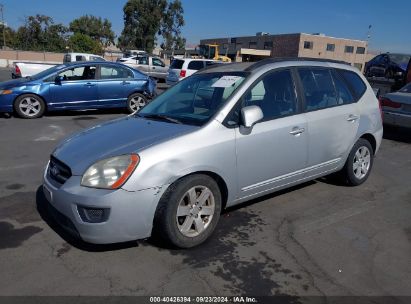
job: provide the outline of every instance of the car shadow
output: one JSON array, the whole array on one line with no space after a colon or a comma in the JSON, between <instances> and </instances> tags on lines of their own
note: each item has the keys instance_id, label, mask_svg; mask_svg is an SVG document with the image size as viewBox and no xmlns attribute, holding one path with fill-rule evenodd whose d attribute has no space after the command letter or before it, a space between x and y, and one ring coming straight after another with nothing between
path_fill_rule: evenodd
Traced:
<instances>
[{"instance_id":1,"label":"car shadow","mask_svg":"<svg viewBox=\"0 0 411 304\"><path fill-rule=\"evenodd\" d=\"M73 110L53 111L45 113L46 118L47 117L65 117L69 116L76 117L81 116L90 117L94 117L91 119L96 119L98 118L92 116L94 115L98 115L117 114L125 114L123 115L129 114L126 109L118 108L113 108L111 109L107 109L87 110L75 111Z\"/></svg>"},{"instance_id":2,"label":"car shadow","mask_svg":"<svg viewBox=\"0 0 411 304\"><path fill-rule=\"evenodd\" d=\"M411 130L410 128L406 128L393 126L384 125L383 139L384 138L385 139L406 143L411 143Z\"/></svg>"},{"instance_id":3,"label":"car shadow","mask_svg":"<svg viewBox=\"0 0 411 304\"><path fill-rule=\"evenodd\" d=\"M59 225L51 214L49 210L49 203L45 197L43 191L43 187L41 186L37 189L36 196L36 204L37 210L40 216L45 223L66 242L70 245L78 249L89 252L99 252L114 251L118 250L131 248L138 247L137 241L112 244L93 244L87 243L69 233L63 228Z\"/></svg>"}]
</instances>

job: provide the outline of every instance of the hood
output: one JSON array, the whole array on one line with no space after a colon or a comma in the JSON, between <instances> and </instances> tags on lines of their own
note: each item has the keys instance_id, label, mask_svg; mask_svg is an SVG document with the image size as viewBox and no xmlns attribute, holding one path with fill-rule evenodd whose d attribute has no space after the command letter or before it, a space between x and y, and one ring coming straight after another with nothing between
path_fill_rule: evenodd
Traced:
<instances>
[{"instance_id":1,"label":"hood","mask_svg":"<svg viewBox=\"0 0 411 304\"><path fill-rule=\"evenodd\" d=\"M154 144L162 142L197 129L199 128L195 126L169 123L160 121L150 120L132 116L127 117L101 124L81 132L63 141L55 150L52 154L60 160L70 167L73 175L81 175L93 164L99 160L140 151L145 148Z\"/></svg>"},{"instance_id":2,"label":"hood","mask_svg":"<svg viewBox=\"0 0 411 304\"><path fill-rule=\"evenodd\" d=\"M11 80L9 81L1 82L0 84L0 88L1 90L15 88L13 87L18 87L24 85L32 84L32 80L30 79L24 78L20 78L18 79Z\"/></svg>"}]
</instances>

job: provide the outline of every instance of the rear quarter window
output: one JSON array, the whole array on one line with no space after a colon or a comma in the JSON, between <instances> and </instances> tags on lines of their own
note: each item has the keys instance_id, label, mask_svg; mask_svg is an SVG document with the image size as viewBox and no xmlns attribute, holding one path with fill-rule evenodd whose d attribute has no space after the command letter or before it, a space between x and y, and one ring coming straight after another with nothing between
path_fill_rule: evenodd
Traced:
<instances>
[{"instance_id":1,"label":"rear quarter window","mask_svg":"<svg viewBox=\"0 0 411 304\"><path fill-rule=\"evenodd\" d=\"M190 61L188 65L188 69L193 70L199 70L204 68L204 62L202 61Z\"/></svg>"},{"instance_id":2,"label":"rear quarter window","mask_svg":"<svg viewBox=\"0 0 411 304\"><path fill-rule=\"evenodd\" d=\"M174 59L176 60L173 60L170 66L171 69L182 69L184 62L184 60Z\"/></svg>"},{"instance_id":3,"label":"rear quarter window","mask_svg":"<svg viewBox=\"0 0 411 304\"><path fill-rule=\"evenodd\" d=\"M337 70L347 83L355 95L355 96L357 100L363 96L366 90L366 85L360 77L354 72L346 70Z\"/></svg>"}]
</instances>

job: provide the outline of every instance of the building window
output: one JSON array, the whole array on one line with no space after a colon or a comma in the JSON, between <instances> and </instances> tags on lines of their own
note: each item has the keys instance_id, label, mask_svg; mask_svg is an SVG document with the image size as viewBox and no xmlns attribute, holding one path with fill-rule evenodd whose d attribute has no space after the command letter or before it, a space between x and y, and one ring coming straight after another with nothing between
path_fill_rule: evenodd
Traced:
<instances>
[{"instance_id":1,"label":"building window","mask_svg":"<svg viewBox=\"0 0 411 304\"><path fill-rule=\"evenodd\" d=\"M224 43L223 45L223 49L228 49L228 43Z\"/></svg>"},{"instance_id":2,"label":"building window","mask_svg":"<svg viewBox=\"0 0 411 304\"><path fill-rule=\"evenodd\" d=\"M356 53L359 54L365 54L365 47L357 47Z\"/></svg>"},{"instance_id":3,"label":"building window","mask_svg":"<svg viewBox=\"0 0 411 304\"><path fill-rule=\"evenodd\" d=\"M363 64L359 63L354 63L354 67L355 67L361 71L362 71Z\"/></svg>"},{"instance_id":4,"label":"building window","mask_svg":"<svg viewBox=\"0 0 411 304\"><path fill-rule=\"evenodd\" d=\"M242 47L242 43L236 43L236 49L241 49Z\"/></svg>"},{"instance_id":5,"label":"building window","mask_svg":"<svg viewBox=\"0 0 411 304\"><path fill-rule=\"evenodd\" d=\"M335 44L327 44L326 50L332 52L336 51L335 50Z\"/></svg>"},{"instance_id":6,"label":"building window","mask_svg":"<svg viewBox=\"0 0 411 304\"><path fill-rule=\"evenodd\" d=\"M353 53L354 51L354 47L352 46L345 46L345 53Z\"/></svg>"},{"instance_id":7,"label":"building window","mask_svg":"<svg viewBox=\"0 0 411 304\"><path fill-rule=\"evenodd\" d=\"M257 42L249 42L249 48L252 49L256 49L257 47Z\"/></svg>"},{"instance_id":8,"label":"building window","mask_svg":"<svg viewBox=\"0 0 411 304\"><path fill-rule=\"evenodd\" d=\"M264 43L264 49L268 50L266 49L272 49L273 47L273 41L267 41L265 42Z\"/></svg>"},{"instance_id":9,"label":"building window","mask_svg":"<svg viewBox=\"0 0 411 304\"><path fill-rule=\"evenodd\" d=\"M313 42L311 41L304 41L304 49L313 49Z\"/></svg>"}]
</instances>

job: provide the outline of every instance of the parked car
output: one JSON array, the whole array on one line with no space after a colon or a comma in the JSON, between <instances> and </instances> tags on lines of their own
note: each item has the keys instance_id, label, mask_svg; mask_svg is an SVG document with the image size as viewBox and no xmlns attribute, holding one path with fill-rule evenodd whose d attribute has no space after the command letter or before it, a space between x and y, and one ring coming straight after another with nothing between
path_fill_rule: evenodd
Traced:
<instances>
[{"instance_id":1,"label":"parked car","mask_svg":"<svg viewBox=\"0 0 411 304\"><path fill-rule=\"evenodd\" d=\"M411 82L406 85L397 92L388 93L380 98L380 102L382 107L383 115L383 120L384 124L397 126L411 128Z\"/></svg>"},{"instance_id":2,"label":"parked car","mask_svg":"<svg viewBox=\"0 0 411 304\"><path fill-rule=\"evenodd\" d=\"M223 62L214 60L196 59L187 58L177 59L177 58L172 61L167 75L166 82L169 85L173 85L185 78L191 75L204 68L216 64L220 64Z\"/></svg>"},{"instance_id":3,"label":"parked car","mask_svg":"<svg viewBox=\"0 0 411 304\"><path fill-rule=\"evenodd\" d=\"M31 62L14 62L11 68L11 73L12 79L14 79L24 77L28 77L36 74L46 70L56 65L56 64L45 63Z\"/></svg>"},{"instance_id":4,"label":"parked car","mask_svg":"<svg viewBox=\"0 0 411 304\"><path fill-rule=\"evenodd\" d=\"M63 59L63 63L73 62L86 61L107 61L101 56L92 54L84 53L69 53L65 54Z\"/></svg>"},{"instance_id":5,"label":"parked car","mask_svg":"<svg viewBox=\"0 0 411 304\"><path fill-rule=\"evenodd\" d=\"M218 222L221 210L263 195L336 172L341 174L349 185L359 185L366 181L372 169L374 157L380 146L383 132L379 104L370 86L356 68L333 62L271 59L253 63L221 64L201 71L178 83L157 97L134 115L99 125L66 139L53 152L44 173L44 192L53 215L62 226L85 241L93 243L112 243L146 238L154 234L176 246L185 248L195 246L205 241L212 233Z\"/></svg>"},{"instance_id":6,"label":"parked car","mask_svg":"<svg viewBox=\"0 0 411 304\"><path fill-rule=\"evenodd\" d=\"M407 69L407 65L410 59L411 55L401 54L397 54L385 53L387 54L382 54L375 57L365 64L365 75L368 77L384 77L390 79L398 79L402 80L404 77Z\"/></svg>"},{"instance_id":7,"label":"parked car","mask_svg":"<svg viewBox=\"0 0 411 304\"><path fill-rule=\"evenodd\" d=\"M23 118L37 118L42 116L45 111L66 110L75 110L124 107L133 113L146 104L148 99L155 95L155 81L138 71L120 64L105 62L82 62L80 63L68 63L56 66L30 77L0 83L0 112L14 113Z\"/></svg>"},{"instance_id":8,"label":"parked car","mask_svg":"<svg viewBox=\"0 0 411 304\"><path fill-rule=\"evenodd\" d=\"M127 65L136 69L142 72L147 75L159 80L165 80L167 75L168 69L169 67L165 64L163 60L158 57L154 56L146 55L137 55L132 57L124 58L119 59L118 62Z\"/></svg>"},{"instance_id":9,"label":"parked car","mask_svg":"<svg viewBox=\"0 0 411 304\"><path fill-rule=\"evenodd\" d=\"M52 63L30 62L14 62L11 70L12 78L14 79L22 77L29 77L37 74L57 65ZM92 54L80 53L66 53L63 58L63 63L83 61L107 61L103 57L96 55Z\"/></svg>"}]
</instances>

